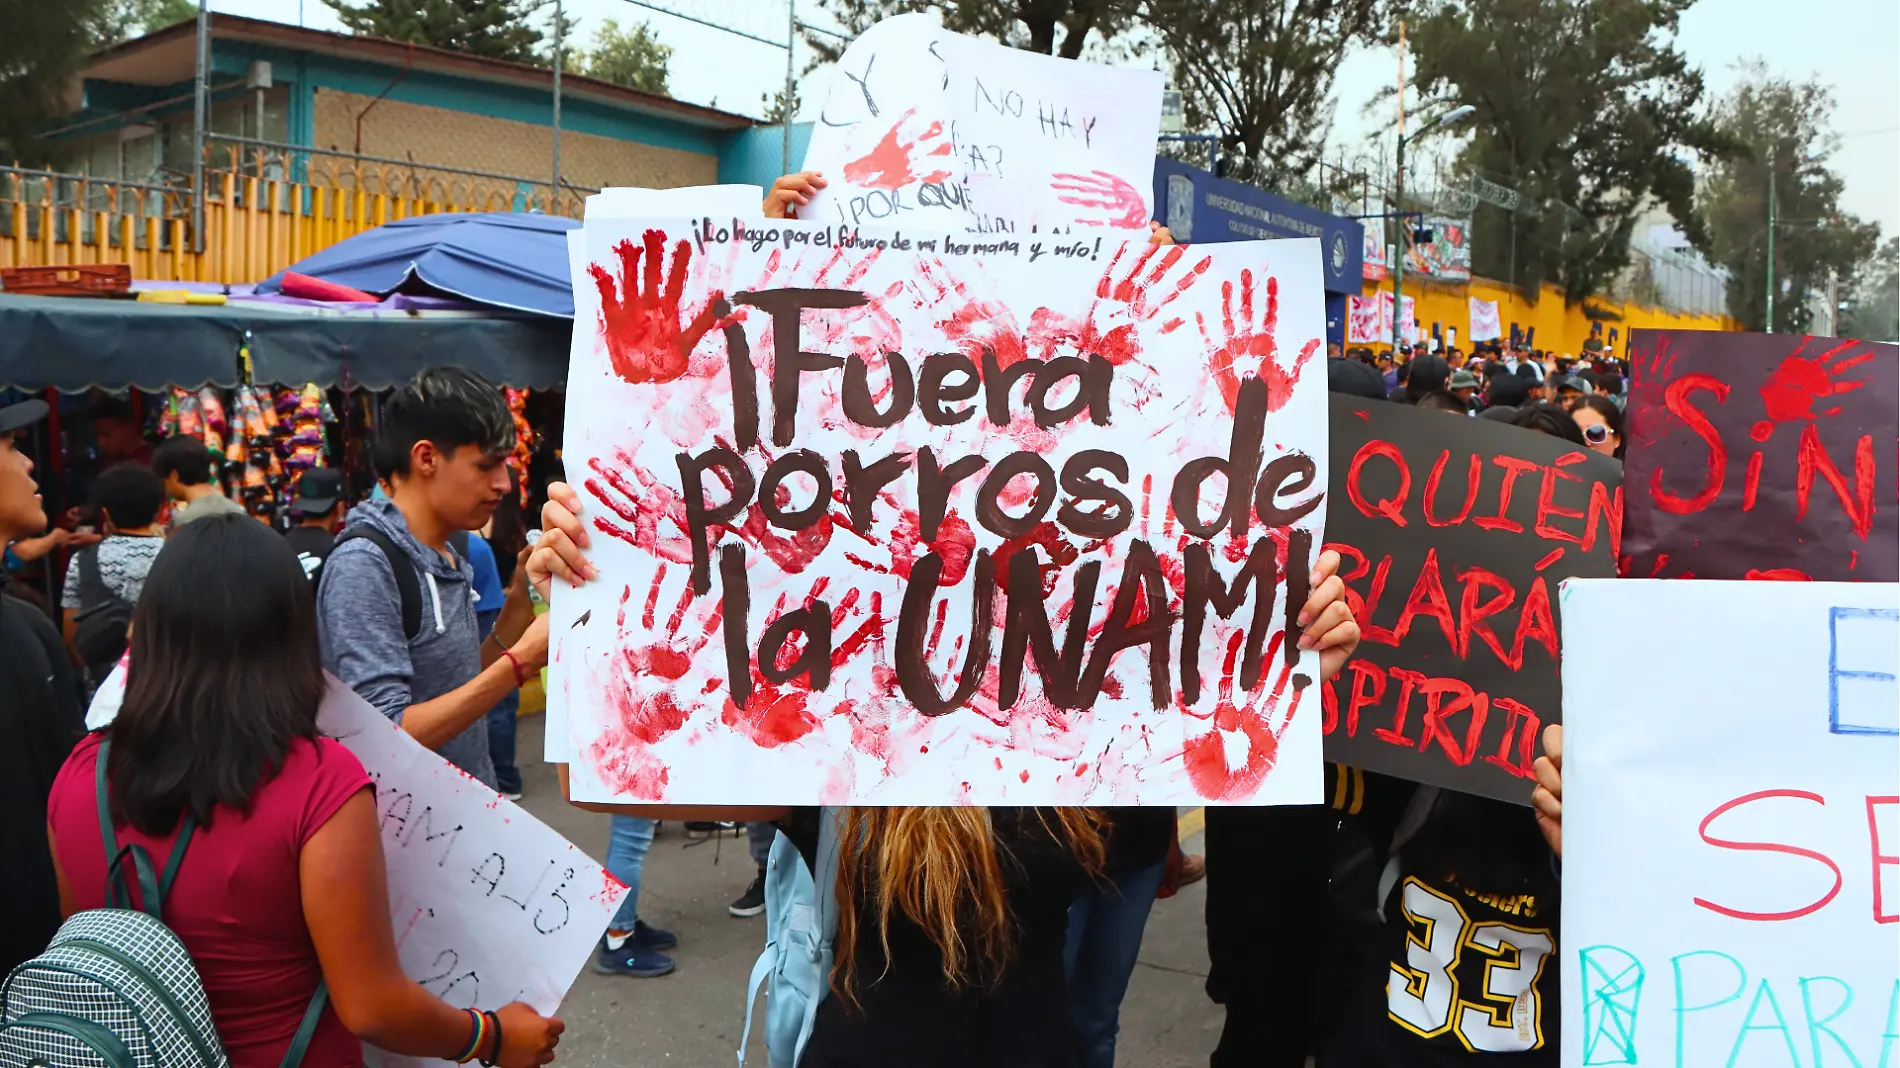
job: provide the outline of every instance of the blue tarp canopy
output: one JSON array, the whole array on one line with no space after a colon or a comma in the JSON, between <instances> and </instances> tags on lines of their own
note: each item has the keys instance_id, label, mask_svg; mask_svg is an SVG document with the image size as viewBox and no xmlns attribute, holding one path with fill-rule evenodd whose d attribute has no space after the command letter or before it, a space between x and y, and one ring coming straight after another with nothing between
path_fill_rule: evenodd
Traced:
<instances>
[{"instance_id":1,"label":"blue tarp canopy","mask_svg":"<svg viewBox=\"0 0 1900 1068\"><path fill-rule=\"evenodd\" d=\"M494 307L569 319L574 315L565 235L581 223L564 217L522 213L443 213L404 218L348 238L294 264L288 270L381 295L397 291L438 293ZM256 287L263 293L280 293L283 271Z\"/></svg>"}]
</instances>

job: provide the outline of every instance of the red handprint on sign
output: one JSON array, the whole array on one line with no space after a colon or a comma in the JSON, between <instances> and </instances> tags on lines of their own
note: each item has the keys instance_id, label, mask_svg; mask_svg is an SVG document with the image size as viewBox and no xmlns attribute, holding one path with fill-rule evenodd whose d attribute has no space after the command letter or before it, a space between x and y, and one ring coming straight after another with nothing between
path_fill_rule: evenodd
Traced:
<instances>
[{"instance_id":1,"label":"red handprint on sign","mask_svg":"<svg viewBox=\"0 0 1900 1068\"><path fill-rule=\"evenodd\" d=\"M593 528L670 562L690 564L694 560L683 498L665 482L635 463L628 453L616 449L614 465L591 457L587 463L592 473L583 480L584 488L611 511L620 522L596 514L592 520ZM669 524L673 531L662 534L662 523Z\"/></svg>"},{"instance_id":2,"label":"red handprint on sign","mask_svg":"<svg viewBox=\"0 0 1900 1068\"><path fill-rule=\"evenodd\" d=\"M1185 724L1184 763L1191 783L1199 794L1209 800L1243 803L1253 797L1276 763L1278 744L1296 713L1305 688L1296 686L1283 720L1273 723L1289 682L1291 665L1281 667L1269 692L1266 670L1242 704L1235 704L1235 674L1244 635L1236 631L1229 640L1209 729L1197 735L1193 723ZM1245 756L1237 768L1228 760L1229 740L1245 745ZM1264 659L1270 667L1285 636L1277 633L1270 638ZM1182 709L1190 719L1201 718Z\"/></svg>"},{"instance_id":3,"label":"red handprint on sign","mask_svg":"<svg viewBox=\"0 0 1900 1068\"><path fill-rule=\"evenodd\" d=\"M1059 173L1052 175L1051 189L1056 191L1058 202L1082 209L1102 211L1102 216L1094 218L1078 218L1074 221L1080 225L1127 229L1143 229L1150 218L1147 203L1140 190L1117 175L1102 170L1095 170L1086 175Z\"/></svg>"},{"instance_id":4,"label":"red handprint on sign","mask_svg":"<svg viewBox=\"0 0 1900 1068\"><path fill-rule=\"evenodd\" d=\"M678 240L662 285L665 233L651 228L644 233L642 246L625 239L612 249L621 266L618 279L596 263L588 267L602 301L599 328L615 373L632 384L673 382L686 372L690 353L719 320L712 307L717 291L687 325L682 326L680 303L692 253L688 239Z\"/></svg>"},{"instance_id":5,"label":"red handprint on sign","mask_svg":"<svg viewBox=\"0 0 1900 1068\"><path fill-rule=\"evenodd\" d=\"M1817 412L1815 404L1864 387L1865 381L1843 381L1836 377L1848 369L1872 359L1876 353L1870 351L1845 360L1838 360L1839 356L1858 343L1850 341L1813 357L1804 357L1798 352L1785 358L1769 376L1759 391L1768 418L1751 427L1750 436L1760 443L1771 437L1776 424L1838 414L1843 409L1838 404Z\"/></svg>"},{"instance_id":6,"label":"red handprint on sign","mask_svg":"<svg viewBox=\"0 0 1900 1068\"><path fill-rule=\"evenodd\" d=\"M1278 279L1267 276L1263 320L1257 328L1254 324L1254 278L1251 269L1241 270L1237 322L1232 281L1222 283L1222 323L1224 340L1218 341L1209 333L1205 317L1197 311L1196 322L1212 353L1211 370L1231 413L1235 408L1242 375L1258 375L1267 385L1267 412L1274 412L1290 400L1305 364L1321 346L1319 338L1307 340L1289 368L1280 366L1277 339L1279 306Z\"/></svg>"},{"instance_id":7,"label":"red handprint on sign","mask_svg":"<svg viewBox=\"0 0 1900 1068\"><path fill-rule=\"evenodd\" d=\"M1028 349L1046 359L1052 357L1059 347L1067 346L1084 356L1101 355L1112 365L1122 366L1140 357L1139 326L1154 319L1211 267L1212 256L1205 256L1174 278L1171 285L1161 285L1187 254L1187 247L1146 245L1121 276L1123 259L1135 245L1132 241L1118 248L1097 284L1094 300L1085 318L1079 320L1042 307L1034 312L1024 339ZM1160 331L1167 334L1184 322L1177 317L1162 324Z\"/></svg>"},{"instance_id":8,"label":"red handprint on sign","mask_svg":"<svg viewBox=\"0 0 1900 1068\"><path fill-rule=\"evenodd\" d=\"M844 178L855 187L895 190L916 182L939 183L950 178L950 172L941 168L955 151L941 121L933 121L907 141L902 136L907 125L914 127L915 108L906 111L866 155L848 162L843 167ZM913 165L926 168L928 172L919 177L913 170ZM929 169L933 157L938 169ZM919 165L913 161L926 160Z\"/></svg>"}]
</instances>

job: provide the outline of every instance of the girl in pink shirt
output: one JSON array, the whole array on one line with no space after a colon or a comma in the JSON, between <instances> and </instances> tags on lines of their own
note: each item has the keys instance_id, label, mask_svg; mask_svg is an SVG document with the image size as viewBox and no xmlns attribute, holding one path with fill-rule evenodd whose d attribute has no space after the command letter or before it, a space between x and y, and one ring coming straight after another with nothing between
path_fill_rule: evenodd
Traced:
<instances>
[{"instance_id":1,"label":"girl in pink shirt","mask_svg":"<svg viewBox=\"0 0 1900 1068\"><path fill-rule=\"evenodd\" d=\"M484 1021L431 995L400 970L391 928L384 863L371 782L354 754L316 732L316 712L324 690L311 585L285 541L246 516L212 516L177 530L155 560L135 610L126 694L117 720L81 743L58 774L49 803L49 827L64 914L107 906L107 863L95 786L96 764L105 749L111 817L118 845L140 844L156 859L168 858L186 820L195 828L163 904L163 919L192 956L233 1068L278 1068L321 980L330 996L302 1062L303 1068L353 1068L364 1063L362 1042L413 1057L480 1059L509 1068L528 1068L550 1062L563 1025L517 1002Z\"/></svg>"}]
</instances>

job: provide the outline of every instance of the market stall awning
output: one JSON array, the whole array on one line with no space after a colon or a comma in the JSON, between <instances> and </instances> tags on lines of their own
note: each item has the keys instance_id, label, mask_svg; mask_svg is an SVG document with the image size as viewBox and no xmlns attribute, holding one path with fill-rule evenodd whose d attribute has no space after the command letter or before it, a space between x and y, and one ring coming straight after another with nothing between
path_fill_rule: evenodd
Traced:
<instances>
[{"instance_id":1,"label":"market stall awning","mask_svg":"<svg viewBox=\"0 0 1900 1068\"><path fill-rule=\"evenodd\" d=\"M401 384L426 367L464 366L494 382L537 389L558 387L566 378L570 325L567 320L473 312L298 308L255 302L236 302L222 306L176 305L124 300L38 297L0 294L0 386L75 392L94 387L157 390L170 386L235 385L239 380L239 348L249 343L253 381L385 389Z\"/></svg>"},{"instance_id":2,"label":"market stall awning","mask_svg":"<svg viewBox=\"0 0 1900 1068\"><path fill-rule=\"evenodd\" d=\"M439 213L401 219L349 237L292 265L287 270L377 294L420 289L503 309L572 319L573 309L565 234L580 225L579 220L531 213ZM279 293L284 271L257 285L259 293Z\"/></svg>"}]
</instances>

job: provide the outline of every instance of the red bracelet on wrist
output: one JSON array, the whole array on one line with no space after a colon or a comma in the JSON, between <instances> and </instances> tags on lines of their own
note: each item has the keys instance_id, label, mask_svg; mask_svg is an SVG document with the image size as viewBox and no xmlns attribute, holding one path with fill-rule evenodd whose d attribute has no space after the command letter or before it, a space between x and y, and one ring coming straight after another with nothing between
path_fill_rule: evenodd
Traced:
<instances>
[{"instance_id":1,"label":"red bracelet on wrist","mask_svg":"<svg viewBox=\"0 0 1900 1068\"><path fill-rule=\"evenodd\" d=\"M525 686L527 675L526 669L511 650L504 648L502 651L504 656L508 659L513 667L517 689Z\"/></svg>"}]
</instances>

